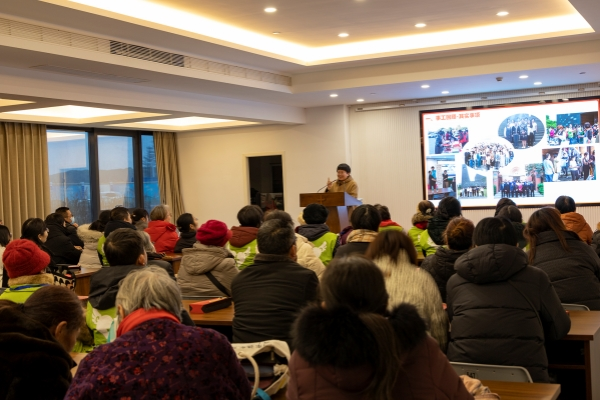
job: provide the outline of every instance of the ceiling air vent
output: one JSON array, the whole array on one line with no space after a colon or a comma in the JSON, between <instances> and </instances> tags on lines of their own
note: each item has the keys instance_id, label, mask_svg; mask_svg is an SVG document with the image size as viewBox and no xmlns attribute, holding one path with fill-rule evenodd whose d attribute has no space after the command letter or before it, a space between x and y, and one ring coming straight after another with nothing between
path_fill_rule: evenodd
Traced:
<instances>
[{"instance_id":1,"label":"ceiling air vent","mask_svg":"<svg viewBox=\"0 0 600 400\"><path fill-rule=\"evenodd\" d=\"M149 80L145 79L135 78L115 75L95 72L75 69L57 66L49 65L40 65L38 66L29 67L32 69L42 70L50 72L72 75L88 78L106 80L124 83L137 83L148 82Z\"/></svg>"}]
</instances>

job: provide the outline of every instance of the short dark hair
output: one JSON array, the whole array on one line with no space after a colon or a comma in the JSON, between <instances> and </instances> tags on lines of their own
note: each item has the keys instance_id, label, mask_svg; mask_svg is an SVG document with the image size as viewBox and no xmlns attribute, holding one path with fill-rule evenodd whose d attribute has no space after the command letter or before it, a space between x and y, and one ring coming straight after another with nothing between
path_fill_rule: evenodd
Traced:
<instances>
[{"instance_id":1,"label":"short dark hair","mask_svg":"<svg viewBox=\"0 0 600 400\"><path fill-rule=\"evenodd\" d=\"M292 228L294 227L294 223L291 217L287 212L279 210L274 210L265 214L264 219L265 222L268 221L275 219L281 220L285 222L291 226Z\"/></svg>"},{"instance_id":2,"label":"short dark hair","mask_svg":"<svg viewBox=\"0 0 600 400\"><path fill-rule=\"evenodd\" d=\"M440 202L436 211L436 216L440 217L440 218L448 220L461 215L462 211L460 201L454 197L450 196L442 199Z\"/></svg>"},{"instance_id":3,"label":"short dark hair","mask_svg":"<svg viewBox=\"0 0 600 400\"><path fill-rule=\"evenodd\" d=\"M55 213L61 214L65 220L68 216L67 210L68 212L70 209L69 207L60 207L55 210Z\"/></svg>"},{"instance_id":4,"label":"short dark hair","mask_svg":"<svg viewBox=\"0 0 600 400\"><path fill-rule=\"evenodd\" d=\"M248 205L241 208L238 213L237 218L239 222L241 227L259 227L262 223L264 216L264 212L259 206L255 205Z\"/></svg>"},{"instance_id":5,"label":"short dark hair","mask_svg":"<svg viewBox=\"0 0 600 400\"><path fill-rule=\"evenodd\" d=\"M111 210L110 215L110 220L113 221L125 221L130 214L129 210L127 208L123 207L119 206L121 207L116 207Z\"/></svg>"},{"instance_id":6,"label":"short dark hair","mask_svg":"<svg viewBox=\"0 0 600 400\"><path fill-rule=\"evenodd\" d=\"M289 253L291 247L295 244L296 238L292 225L283 219L274 218L266 221L262 224L258 231L257 238L257 244L259 252L265 254L285 255Z\"/></svg>"},{"instance_id":7,"label":"short dark hair","mask_svg":"<svg viewBox=\"0 0 600 400\"><path fill-rule=\"evenodd\" d=\"M45 286L35 291L25 302L23 306L23 310L24 314L41 323L48 328L54 327L63 321L67 321L67 327L68 331L74 331L80 327L85 318L82 309L81 302L75 293L65 287L51 285Z\"/></svg>"},{"instance_id":8,"label":"short dark hair","mask_svg":"<svg viewBox=\"0 0 600 400\"><path fill-rule=\"evenodd\" d=\"M54 224L58 225L63 226L63 225L65 221L64 217L60 214L58 213L52 213L47 216L45 220L46 225Z\"/></svg>"},{"instance_id":9,"label":"short dark hair","mask_svg":"<svg viewBox=\"0 0 600 400\"><path fill-rule=\"evenodd\" d=\"M3 226L5 225L0 225L0 246L5 247L6 247L9 242L10 242L12 236L8 228L9 227Z\"/></svg>"},{"instance_id":10,"label":"short dark hair","mask_svg":"<svg viewBox=\"0 0 600 400\"><path fill-rule=\"evenodd\" d=\"M348 173L349 175L351 172L351 168L348 164L344 163L340 164L339 164L336 170L337 171L342 170Z\"/></svg>"},{"instance_id":11,"label":"short dark hair","mask_svg":"<svg viewBox=\"0 0 600 400\"><path fill-rule=\"evenodd\" d=\"M555 204L555 208L562 214L563 214L576 211L576 205L574 199L568 196L559 196L556 201Z\"/></svg>"},{"instance_id":12,"label":"short dark hair","mask_svg":"<svg viewBox=\"0 0 600 400\"><path fill-rule=\"evenodd\" d=\"M131 214L131 215L132 220L135 224L143 218L149 219L149 216L148 211L142 208L135 208Z\"/></svg>"},{"instance_id":13,"label":"short dark hair","mask_svg":"<svg viewBox=\"0 0 600 400\"><path fill-rule=\"evenodd\" d=\"M125 228L119 228L109 234L104 244L104 250L105 256L110 266L119 266L132 265L136 263L140 255L145 254L144 243L140 233L136 230Z\"/></svg>"},{"instance_id":14,"label":"short dark hair","mask_svg":"<svg viewBox=\"0 0 600 400\"><path fill-rule=\"evenodd\" d=\"M40 247L43 243L39 240L39 235L43 235L47 228L45 222L40 218L28 218L23 224L21 230L21 239L26 239L30 240L34 242Z\"/></svg>"},{"instance_id":15,"label":"short dark hair","mask_svg":"<svg viewBox=\"0 0 600 400\"><path fill-rule=\"evenodd\" d=\"M471 220L461 217L456 217L449 222L444 233L445 242L451 250L461 251L462 250L467 250L471 248L473 243L473 236L475 227Z\"/></svg>"},{"instance_id":16,"label":"short dark hair","mask_svg":"<svg viewBox=\"0 0 600 400\"><path fill-rule=\"evenodd\" d=\"M498 216L498 214L502 208L503 208L510 205L515 206L516 206L516 203L512 200L508 198L503 198L499 200L497 204L494 216Z\"/></svg>"},{"instance_id":17,"label":"short dark hair","mask_svg":"<svg viewBox=\"0 0 600 400\"><path fill-rule=\"evenodd\" d=\"M195 221L194 218L191 213L185 213L181 215L180 215L176 222L178 228L180 232L186 232L186 233L191 231L190 226L191 225L195 225Z\"/></svg>"},{"instance_id":18,"label":"short dark hair","mask_svg":"<svg viewBox=\"0 0 600 400\"><path fill-rule=\"evenodd\" d=\"M417 266L417 254L414 244L406 233L396 230L386 230L379 233L378 234L375 239L369 246L365 255L368 258L372 260L384 258L386 255L394 262L399 259L400 254L405 253L408 259L413 265Z\"/></svg>"},{"instance_id":19,"label":"short dark hair","mask_svg":"<svg viewBox=\"0 0 600 400\"><path fill-rule=\"evenodd\" d=\"M500 209L500 210L497 215L497 217L503 217L508 219L513 222L522 223L523 221L522 213L520 211L517 207L512 205L508 205Z\"/></svg>"},{"instance_id":20,"label":"short dark hair","mask_svg":"<svg viewBox=\"0 0 600 400\"><path fill-rule=\"evenodd\" d=\"M103 210L100 214L98 220L97 220L90 224L89 229L101 232L104 232L106 225L110 220L110 215L111 211L109 210Z\"/></svg>"},{"instance_id":21,"label":"short dark hair","mask_svg":"<svg viewBox=\"0 0 600 400\"><path fill-rule=\"evenodd\" d=\"M389 220L391 219L391 215L388 207L380 204L375 204L374 207L376 208L380 215L382 220Z\"/></svg>"},{"instance_id":22,"label":"short dark hair","mask_svg":"<svg viewBox=\"0 0 600 400\"><path fill-rule=\"evenodd\" d=\"M324 224L327 220L329 213L326 207L320 204L314 203L307 205L302 214L304 221L308 224Z\"/></svg>"},{"instance_id":23,"label":"short dark hair","mask_svg":"<svg viewBox=\"0 0 600 400\"><path fill-rule=\"evenodd\" d=\"M379 213L376 208L372 205L367 204L363 204L355 209L352 213L351 218L351 224L354 229L364 229L373 231L377 232L381 223L381 217Z\"/></svg>"},{"instance_id":24,"label":"short dark hair","mask_svg":"<svg viewBox=\"0 0 600 400\"><path fill-rule=\"evenodd\" d=\"M489 244L505 244L513 246L516 246L518 242L518 237L515 229L513 226L511 221L505 218L489 217L481 220L477 225L474 232L473 239L474 245L479 246Z\"/></svg>"}]
</instances>

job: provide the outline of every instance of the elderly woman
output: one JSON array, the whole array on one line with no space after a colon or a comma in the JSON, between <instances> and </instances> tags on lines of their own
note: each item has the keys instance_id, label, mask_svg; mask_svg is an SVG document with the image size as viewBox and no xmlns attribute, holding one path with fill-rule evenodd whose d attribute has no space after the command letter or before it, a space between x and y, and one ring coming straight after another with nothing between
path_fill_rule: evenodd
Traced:
<instances>
[{"instance_id":1,"label":"elderly woman","mask_svg":"<svg viewBox=\"0 0 600 400\"><path fill-rule=\"evenodd\" d=\"M120 323L115 341L100 347L83 359L65 399L93 398L102 392L102 398L156 398L249 399L251 391L250 384L231 346L224 337L212 330L186 326L180 323L181 307L181 295L177 285L164 270L157 267L148 267L132 271L121 283L116 299Z\"/></svg>"},{"instance_id":2,"label":"elderly woman","mask_svg":"<svg viewBox=\"0 0 600 400\"><path fill-rule=\"evenodd\" d=\"M148 227L144 231L149 234L152 242L155 248L157 253L169 252L173 252L176 244L179 239L179 236L176 231L176 227L172 222L173 217L168 205L160 205L153 208L150 214L151 221L148 223Z\"/></svg>"}]
</instances>

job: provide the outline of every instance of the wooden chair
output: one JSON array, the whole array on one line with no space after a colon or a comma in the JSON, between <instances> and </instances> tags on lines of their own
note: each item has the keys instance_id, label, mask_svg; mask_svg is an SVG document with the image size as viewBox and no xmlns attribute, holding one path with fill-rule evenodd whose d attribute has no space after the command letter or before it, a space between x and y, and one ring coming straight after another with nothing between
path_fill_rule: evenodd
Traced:
<instances>
[{"instance_id":1,"label":"wooden chair","mask_svg":"<svg viewBox=\"0 0 600 400\"><path fill-rule=\"evenodd\" d=\"M578 304L570 304L562 303L562 305L565 310L574 311L590 311L590 310L587 306Z\"/></svg>"},{"instance_id":2,"label":"wooden chair","mask_svg":"<svg viewBox=\"0 0 600 400\"><path fill-rule=\"evenodd\" d=\"M525 368L517 366L509 366L465 363L457 362L450 362L454 369L458 375L466 375L472 378L482 380L486 380L510 382L520 382L533 383L532 379L529 373Z\"/></svg>"}]
</instances>

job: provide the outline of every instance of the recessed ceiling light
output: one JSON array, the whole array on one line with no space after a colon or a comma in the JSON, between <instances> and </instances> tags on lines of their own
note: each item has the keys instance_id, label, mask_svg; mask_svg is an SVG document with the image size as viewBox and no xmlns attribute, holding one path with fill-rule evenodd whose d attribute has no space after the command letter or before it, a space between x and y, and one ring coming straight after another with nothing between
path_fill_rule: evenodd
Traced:
<instances>
[{"instance_id":1,"label":"recessed ceiling light","mask_svg":"<svg viewBox=\"0 0 600 400\"><path fill-rule=\"evenodd\" d=\"M425 23L419 23L414 26L418 28L422 28L426 27L426 24Z\"/></svg>"},{"instance_id":2,"label":"recessed ceiling light","mask_svg":"<svg viewBox=\"0 0 600 400\"><path fill-rule=\"evenodd\" d=\"M506 11L503 11L499 12L495 15L500 16L502 17L505 16L509 14L510 13Z\"/></svg>"},{"instance_id":3,"label":"recessed ceiling light","mask_svg":"<svg viewBox=\"0 0 600 400\"><path fill-rule=\"evenodd\" d=\"M330 94L330 97L334 98L339 96L337 95L339 94L332 93L334 94Z\"/></svg>"},{"instance_id":4,"label":"recessed ceiling light","mask_svg":"<svg viewBox=\"0 0 600 400\"><path fill-rule=\"evenodd\" d=\"M277 35L281 34L281 32L275 31L273 32L272 33L272 34Z\"/></svg>"},{"instance_id":5,"label":"recessed ceiling light","mask_svg":"<svg viewBox=\"0 0 600 400\"><path fill-rule=\"evenodd\" d=\"M267 7L269 8L265 8L264 11L268 13L272 13L277 11L277 9L273 7Z\"/></svg>"},{"instance_id":6,"label":"recessed ceiling light","mask_svg":"<svg viewBox=\"0 0 600 400\"><path fill-rule=\"evenodd\" d=\"M542 85L542 82L534 82L534 85Z\"/></svg>"},{"instance_id":7,"label":"recessed ceiling light","mask_svg":"<svg viewBox=\"0 0 600 400\"><path fill-rule=\"evenodd\" d=\"M425 89L430 87L430 85L424 84L426 85L423 85L420 87Z\"/></svg>"},{"instance_id":8,"label":"recessed ceiling light","mask_svg":"<svg viewBox=\"0 0 600 400\"><path fill-rule=\"evenodd\" d=\"M522 75L518 77L521 79L527 79L528 77L528 75Z\"/></svg>"},{"instance_id":9,"label":"recessed ceiling light","mask_svg":"<svg viewBox=\"0 0 600 400\"><path fill-rule=\"evenodd\" d=\"M364 102L364 99L360 98L362 99L357 99L357 102Z\"/></svg>"},{"instance_id":10,"label":"recessed ceiling light","mask_svg":"<svg viewBox=\"0 0 600 400\"><path fill-rule=\"evenodd\" d=\"M440 93L445 94L449 94L449 91L443 91Z\"/></svg>"},{"instance_id":11,"label":"recessed ceiling light","mask_svg":"<svg viewBox=\"0 0 600 400\"><path fill-rule=\"evenodd\" d=\"M343 38L350 36L349 35L348 33L341 33L337 35L340 37Z\"/></svg>"}]
</instances>

